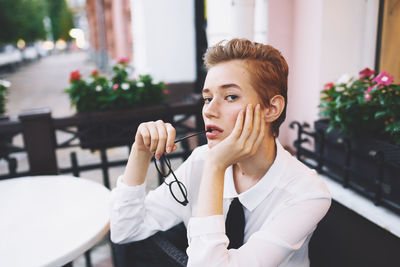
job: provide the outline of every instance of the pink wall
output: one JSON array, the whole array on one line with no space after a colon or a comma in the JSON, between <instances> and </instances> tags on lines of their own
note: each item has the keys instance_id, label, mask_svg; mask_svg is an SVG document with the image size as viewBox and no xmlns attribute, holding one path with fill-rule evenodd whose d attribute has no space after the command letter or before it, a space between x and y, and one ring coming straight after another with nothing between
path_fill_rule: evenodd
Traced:
<instances>
[{"instance_id":1,"label":"pink wall","mask_svg":"<svg viewBox=\"0 0 400 267\"><path fill-rule=\"evenodd\" d=\"M129 0L113 0L112 4L113 4L112 10L113 12L113 26L115 42L114 43L114 51L113 55L115 59L119 58L124 57L131 59L132 57L132 42L130 25L131 21L130 16L130 7Z\"/></svg>"},{"instance_id":2,"label":"pink wall","mask_svg":"<svg viewBox=\"0 0 400 267\"><path fill-rule=\"evenodd\" d=\"M276 48L281 51L283 55L290 65L291 59L292 46L293 32L293 5L292 0L269 0L268 5L268 43Z\"/></svg>"},{"instance_id":3,"label":"pink wall","mask_svg":"<svg viewBox=\"0 0 400 267\"><path fill-rule=\"evenodd\" d=\"M279 139L283 145L292 145L296 137L296 132L288 127L291 121L296 120L303 122L307 122L311 124L318 116L318 107L321 82L319 81L320 73L321 32L322 24L322 1L304 0L300 1L290 0L269 0L269 26L268 37L269 43L281 51L287 60L289 65L288 111L285 123L281 126Z\"/></svg>"}]
</instances>

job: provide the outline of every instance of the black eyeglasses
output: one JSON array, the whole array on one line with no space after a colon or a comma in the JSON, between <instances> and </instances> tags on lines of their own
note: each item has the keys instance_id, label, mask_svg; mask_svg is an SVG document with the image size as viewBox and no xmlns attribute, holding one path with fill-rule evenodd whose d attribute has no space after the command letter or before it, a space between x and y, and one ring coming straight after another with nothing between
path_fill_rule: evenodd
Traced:
<instances>
[{"instance_id":1,"label":"black eyeglasses","mask_svg":"<svg viewBox=\"0 0 400 267\"><path fill-rule=\"evenodd\" d=\"M155 165L158 172L164 179L164 183L169 186L170 191L175 200L179 203L185 206L189 203L187 197L187 190L185 186L182 182L178 180L174 172L173 172L169 158L163 154L159 160L155 159L154 160ZM204 134L209 131L204 131L200 132L177 139L174 143L177 143L194 136ZM165 178L169 176L171 173L174 178L174 180L168 183L166 182Z\"/></svg>"}]
</instances>

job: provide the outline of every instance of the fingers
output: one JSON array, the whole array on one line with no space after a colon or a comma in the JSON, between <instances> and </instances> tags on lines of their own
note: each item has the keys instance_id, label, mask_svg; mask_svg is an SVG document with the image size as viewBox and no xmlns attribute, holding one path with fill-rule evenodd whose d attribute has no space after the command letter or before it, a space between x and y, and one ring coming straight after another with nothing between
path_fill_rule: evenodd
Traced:
<instances>
[{"instance_id":1,"label":"fingers","mask_svg":"<svg viewBox=\"0 0 400 267\"><path fill-rule=\"evenodd\" d=\"M166 152L169 153L176 149L175 141L176 135L176 131L174 127L169 123L166 123L167 139L166 148Z\"/></svg>"},{"instance_id":2,"label":"fingers","mask_svg":"<svg viewBox=\"0 0 400 267\"><path fill-rule=\"evenodd\" d=\"M246 113L244 123L243 130L240 136L241 141L245 143L249 137L253 130L253 123L254 111L253 106L252 104L248 104L246 108Z\"/></svg>"},{"instance_id":3,"label":"fingers","mask_svg":"<svg viewBox=\"0 0 400 267\"><path fill-rule=\"evenodd\" d=\"M234 128L232 132L232 136L237 139L239 138L241 134L243 129L244 113L245 113L243 108L238 114Z\"/></svg>"},{"instance_id":4,"label":"fingers","mask_svg":"<svg viewBox=\"0 0 400 267\"><path fill-rule=\"evenodd\" d=\"M144 145L144 147L149 148L151 143L150 131L148 129L146 123L143 123L139 125L136 135L135 140L136 143L140 143Z\"/></svg>"},{"instance_id":5,"label":"fingers","mask_svg":"<svg viewBox=\"0 0 400 267\"><path fill-rule=\"evenodd\" d=\"M173 151L177 148L174 144L176 133L175 128L169 123L165 123L160 120L154 122L148 122L140 124L137 131L136 135L135 140L140 146L141 143L144 148L142 148L154 153L157 159L159 159L165 151L169 153Z\"/></svg>"},{"instance_id":6,"label":"fingers","mask_svg":"<svg viewBox=\"0 0 400 267\"><path fill-rule=\"evenodd\" d=\"M148 128L150 133L151 141L149 149L151 152L155 152L155 150L156 150L159 138L157 127L155 122L149 122L148 124Z\"/></svg>"},{"instance_id":7,"label":"fingers","mask_svg":"<svg viewBox=\"0 0 400 267\"><path fill-rule=\"evenodd\" d=\"M242 152L248 156L255 154L258 148L262 143L265 133L265 123L262 117L262 112L260 104L257 104L253 110L252 105L248 105L246 109L246 114L242 133L239 139L239 144L241 144Z\"/></svg>"},{"instance_id":8,"label":"fingers","mask_svg":"<svg viewBox=\"0 0 400 267\"><path fill-rule=\"evenodd\" d=\"M158 159L160 158L166 149L167 136L167 132L166 127L164 122L160 120L159 119L156 123L156 127L158 135L158 141L156 145L155 158Z\"/></svg>"},{"instance_id":9,"label":"fingers","mask_svg":"<svg viewBox=\"0 0 400 267\"><path fill-rule=\"evenodd\" d=\"M247 139L246 139L248 144L251 146L255 143L260 133L262 119L261 118L261 109L259 104L257 104L254 110L254 112L253 123L251 132Z\"/></svg>"}]
</instances>

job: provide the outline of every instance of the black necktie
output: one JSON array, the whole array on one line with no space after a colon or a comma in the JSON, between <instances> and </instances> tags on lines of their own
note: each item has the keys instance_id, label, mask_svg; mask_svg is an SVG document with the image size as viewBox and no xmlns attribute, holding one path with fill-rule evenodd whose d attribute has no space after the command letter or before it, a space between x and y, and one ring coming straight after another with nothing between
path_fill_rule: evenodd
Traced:
<instances>
[{"instance_id":1,"label":"black necktie","mask_svg":"<svg viewBox=\"0 0 400 267\"><path fill-rule=\"evenodd\" d=\"M237 197L232 201L228 211L225 224L226 226L226 234L230 241L229 246L228 244L228 249L232 248L236 249L243 245L245 221L244 214L242 205Z\"/></svg>"}]
</instances>

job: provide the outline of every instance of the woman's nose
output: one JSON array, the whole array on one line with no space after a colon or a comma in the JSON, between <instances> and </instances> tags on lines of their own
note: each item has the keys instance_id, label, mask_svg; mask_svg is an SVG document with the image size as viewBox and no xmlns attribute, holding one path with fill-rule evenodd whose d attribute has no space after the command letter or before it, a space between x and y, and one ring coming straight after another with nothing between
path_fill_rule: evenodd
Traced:
<instances>
[{"instance_id":1,"label":"woman's nose","mask_svg":"<svg viewBox=\"0 0 400 267\"><path fill-rule=\"evenodd\" d=\"M205 117L209 118L214 117L218 117L219 112L218 107L217 99L213 98L207 105L204 105L203 109L203 113Z\"/></svg>"}]
</instances>

